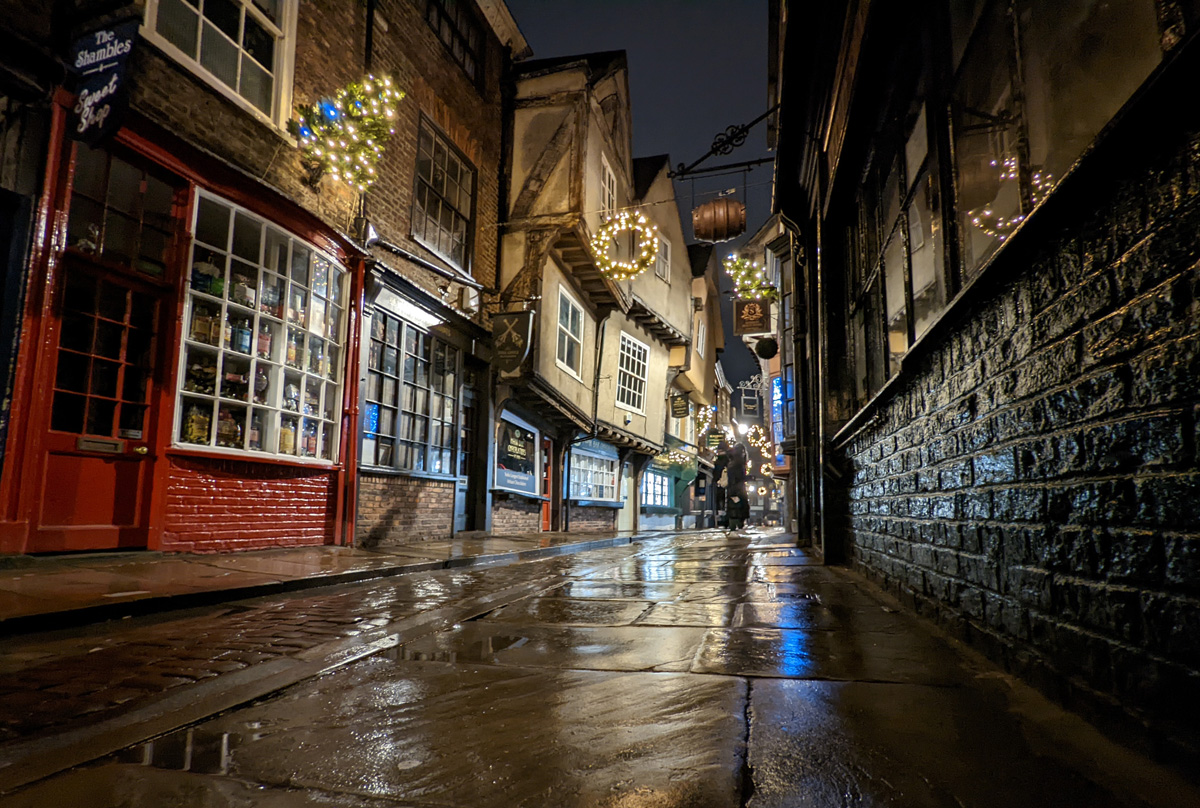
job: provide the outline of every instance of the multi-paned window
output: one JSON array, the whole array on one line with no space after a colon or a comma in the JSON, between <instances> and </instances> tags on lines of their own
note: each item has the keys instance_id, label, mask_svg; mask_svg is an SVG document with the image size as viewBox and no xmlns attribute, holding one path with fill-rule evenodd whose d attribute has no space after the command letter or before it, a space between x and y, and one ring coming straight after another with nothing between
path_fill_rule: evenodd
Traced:
<instances>
[{"instance_id":1,"label":"multi-paned window","mask_svg":"<svg viewBox=\"0 0 1200 808\"><path fill-rule=\"evenodd\" d=\"M896 32L904 51L896 61L894 86L910 88L884 108L852 208L846 215L844 248L849 280L846 340L852 355L849 380L860 407L900 370L903 355L935 323L957 291L973 280L1055 187L1099 132L1161 61L1167 39L1161 36L1153 1L1119 0L1073 16L1031 0L949 3L949 49L927 47L926 41L938 24L914 16L910 32ZM946 96L933 98L927 77L943 69L928 58L948 49L953 77ZM948 132L950 149L939 149L939 133ZM945 199L940 189L953 183L954 199Z\"/></svg>"},{"instance_id":2,"label":"multi-paned window","mask_svg":"<svg viewBox=\"0 0 1200 808\"><path fill-rule=\"evenodd\" d=\"M560 287L558 310L558 336L556 360L559 365L577 377L581 371L583 328L583 309L565 290Z\"/></svg>"},{"instance_id":3,"label":"multi-paned window","mask_svg":"<svg viewBox=\"0 0 1200 808\"><path fill-rule=\"evenodd\" d=\"M697 316L697 322L695 348L697 355L703 358L705 355L707 336L707 329L706 312L700 312Z\"/></svg>"},{"instance_id":4,"label":"multi-paned window","mask_svg":"<svg viewBox=\"0 0 1200 808\"><path fill-rule=\"evenodd\" d=\"M617 405L640 413L644 412L644 403L647 378L648 346L622 332L620 342L616 401Z\"/></svg>"},{"instance_id":5,"label":"multi-paned window","mask_svg":"<svg viewBox=\"0 0 1200 808\"><path fill-rule=\"evenodd\" d=\"M439 37L452 57L462 68L474 84L480 85L482 81L484 44L484 30L471 8L470 0L427 0L426 20Z\"/></svg>"},{"instance_id":6,"label":"multi-paned window","mask_svg":"<svg viewBox=\"0 0 1200 808\"><path fill-rule=\"evenodd\" d=\"M147 0L147 24L151 40L164 47L178 60L225 88L274 121L280 117L281 82L285 80L284 59L287 43L285 15L290 14L295 5L294 0Z\"/></svg>"},{"instance_id":7,"label":"multi-paned window","mask_svg":"<svg viewBox=\"0 0 1200 808\"><path fill-rule=\"evenodd\" d=\"M673 502L672 491L672 477L648 469L643 474L641 495L642 495L642 506L665 507L672 507Z\"/></svg>"},{"instance_id":8,"label":"multi-paned window","mask_svg":"<svg viewBox=\"0 0 1200 808\"><path fill-rule=\"evenodd\" d=\"M342 410L341 394L345 272L333 259L257 216L204 192L198 198L187 300L175 432L178 444L332 461L338 458L338 424Z\"/></svg>"},{"instance_id":9,"label":"multi-paned window","mask_svg":"<svg viewBox=\"0 0 1200 808\"><path fill-rule=\"evenodd\" d=\"M428 121L422 119L419 130L415 196L412 218L412 235L416 240L460 270L469 271L468 253L471 231L475 171Z\"/></svg>"},{"instance_id":10,"label":"multi-paned window","mask_svg":"<svg viewBox=\"0 0 1200 808\"><path fill-rule=\"evenodd\" d=\"M167 251L174 235L181 206L175 205L179 183L170 184L165 176L158 176L100 149L93 149L81 144L76 151L67 238L68 246L79 251L130 266L146 275L161 277L165 271Z\"/></svg>"},{"instance_id":11,"label":"multi-paned window","mask_svg":"<svg viewBox=\"0 0 1200 808\"><path fill-rule=\"evenodd\" d=\"M660 238L659 243L659 250L656 256L655 267L655 273L658 278L668 282L670 281L671 243L664 238Z\"/></svg>"},{"instance_id":12,"label":"multi-paned window","mask_svg":"<svg viewBox=\"0 0 1200 808\"><path fill-rule=\"evenodd\" d=\"M364 465L441 474L455 474L457 469L454 460L457 433L456 418L459 395L459 350L385 310L377 307L371 321L362 443L362 461Z\"/></svg>"},{"instance_id":13,"label":"multi-paned window","mask_svg":"<svg viewBox=\"0 0 1200 808\"><path fill-rule=\"evenodd\" d=\"M617 211L616 177L606 157L602 153L601 158L601 174L600 201L602 216L613 216Z\"/></svg>"},{"instance_id":14,"label":"multi-paned window","mask_svg":"<svg viewBox=\"0 0 1200 808\"><path fill-rule=\"evenodd\" d=\"M604 500L615 501L617 497L617 468L618 462L616 458L594 456L572 450L570 461L570 497L579 500Z\"/></svg>"}]
</instances>

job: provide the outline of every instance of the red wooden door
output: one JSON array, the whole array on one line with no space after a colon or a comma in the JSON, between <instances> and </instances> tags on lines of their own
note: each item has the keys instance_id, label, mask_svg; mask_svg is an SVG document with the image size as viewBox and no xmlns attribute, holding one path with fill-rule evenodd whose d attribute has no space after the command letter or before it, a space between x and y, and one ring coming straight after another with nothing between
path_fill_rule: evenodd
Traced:
<instances>
[{"instance_id":1,"label":"red wooden door","mask_svg":"<svg viewBox=\"0 0 1200 808\"><path fill-rule=\"evenodd\" d=\"M50 411L44 420L37 480L40 492L35 508L31 552L145 547L147 543L149 492L155 445L153 432L159 395L154 382L164 374L156 371L156 332L162 319L163 291L137 279L94 269L82 263L65 263L54 306L55 321L49 332L54 369L47 369Z\"/></svg>"}]
</instances>

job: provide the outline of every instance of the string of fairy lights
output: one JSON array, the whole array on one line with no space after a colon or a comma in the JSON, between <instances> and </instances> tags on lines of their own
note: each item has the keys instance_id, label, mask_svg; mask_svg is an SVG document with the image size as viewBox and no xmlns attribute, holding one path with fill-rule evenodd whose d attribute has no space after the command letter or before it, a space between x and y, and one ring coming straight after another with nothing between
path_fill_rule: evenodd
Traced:
<instances>
[{"instance_id":1,"label":"string of fairy lights","mask_svg":"<svg viewBox=\"0 0 1200 808\"><path fill-rule=\"evenodd\" d=\"M967 214L973 226L984 232L987 236L1002 242L1028 217L1024 212L1008 218L997 213L990 206L970 210ZM1052 173L1035 170L1030 176L1032 205L1035 209L1046 197L1054 187L1055 183ZM1011 156L1000 160L991 160L990 166L999 169L999 182L1019 180L1019 166L1017 158Z\"/></svg>"},{"instance_id":2,"label":"string of fairy lights","mask_svg":"<svg viewBox=\"0 0 1200 808\"><path fill-rule=\"evenodd\" d=\"M396 105L406 94L394 86L390 77L369 76L359 82L353 82L340 90L331 98L322 99L313 104L297 105L298 118L288 121L288 129L298 140L304 161L330 174L334 180L343 180L360 192L365 192L376 178L376 166L388 141L395 130Z\"/></svg>"},{"instance_id":3,"label":"string of fairy lights","mask_svg":"<svg viewBox=\"0 0 1200 808\"><path fill-rule=\"evenodd\" d=\"M732 278L738 299L746 300L773 300L777 295L777 291L767 276L765 267L760 267L757 261L731 254L724 260L723 265L727 274Z\"/></svg>"}]
</instances>

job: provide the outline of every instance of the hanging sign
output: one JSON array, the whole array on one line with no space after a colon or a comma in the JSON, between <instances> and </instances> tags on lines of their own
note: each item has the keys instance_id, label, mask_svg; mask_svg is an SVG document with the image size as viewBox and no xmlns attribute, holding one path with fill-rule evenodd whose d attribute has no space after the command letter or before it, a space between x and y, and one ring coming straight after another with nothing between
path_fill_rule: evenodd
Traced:
<instances>
[{"instance_id":1,"label":"hanging sign","mask_svg":"<svg viewBox=\"0 0 1200 808\"><path fill-rule=\"evenodd\" d=\"M128 102L125 67L137 36L139 21L129 20L84 35L73 44L70 54L70 69L75 77L74 88L78 96L70 118L69 137L94 146L115 133L120 127Z\"/></svg>"},{"instance_id":2,"label":"hanging sign","mask_svg":"<svg viewBox=\"0 0 1200 808\"><path fill-rule=\"evenodd\" d=\"M684 418L690 415L689 400L687 396L677 395L673 395L670 402L671 417L676 418Z\"/></svg>"},{"instance_id":3,"label":"hanging sign","mask_svg":"<svg viewBox=\"0 0 1200 808\"><path fill-rule=\"evenodd\" d=\"M769 311L769 304L761 300L745 300L739 299L734 301L734 334L737 336L766 333L770 332Z\"/></svg>"},{"instance_id":4,"label":"hanging sign","mask_svg":"<svg viewBox=\"0 0 1200 808\"><path fill-rule=\"evenodd\" d=\"M528 311L499 313L493 317L493 345L494 349L493 364L499 371L512 373L518 370L528 355L532 338L533 312Z\"/></svg>"},{"instance_id":5,"label":"hanging sign","mask_svg":"<svg viewBox=\"0 0 1200 808\"><path fill-rule=\"evenodd\" d=\"M712 431L706 437L706 444L707 448L714 449L718 449L724 437L724 435L719 431Z\"/></svg>"}]
</instances>

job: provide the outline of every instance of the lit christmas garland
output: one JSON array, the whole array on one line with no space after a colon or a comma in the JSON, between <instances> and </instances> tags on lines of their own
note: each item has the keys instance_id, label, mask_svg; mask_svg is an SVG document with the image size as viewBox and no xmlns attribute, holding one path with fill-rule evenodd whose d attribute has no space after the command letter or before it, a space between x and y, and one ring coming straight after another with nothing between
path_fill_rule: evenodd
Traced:
<instances>
[{"instance_id":1,"label":"lit christmas garland","mask_svg":"<svg viewBox=\"0 0 1200 808\"><path fill-rule=\"evenodd\" d=\"M659 250L659 238L656 226L651 224L641 212L621 211L603 224L592 238L591 245L597 267L604 274L614 280L621 281L629 280L641 274L654 264ZM631 261L615 260L611 257L612 242L621 232L638 232L638 256Z\"/></svg>"},{"instance_id":2,"label":"lit christmas garland","mask_svg":"<svg viewBox=\"0 0 1200 808\"><path fill-rule=\"evenodd\" d=\"M773 476L773 472L771 464L765 462L760 465L760 474L765 477L769 478Z\"/></svg>"},{"instance_id":3,"label":"lit christmas garland","mask_svg":"<svg viewBox=\"0 0 1200 808\"><path fill-rule=\"evenodd\" d=\"M394 133L395 106L406 94L394 87L390 77L369 76L361 82L355 82L338 91L333 99L323 99L312 105L298 105L299 118L288 121L289 131L298 138L305 161L329 172L335 180L344 180L361 192L366 191L376 177L375 167L390 136Z\"/></svg>"},{"instance_id":4,"label":"lit christmas garland","mask_svg":"<svg viewBox=\"0 0 1200 808\"><path fill-rule=\"evenodd\" d=\"M712 406L698 408L696 416L696 426L698 436L702 438L714 425L716 407Z\"/></svg>"},{"instance_id":5,"label":"lit christmas garland","mask_svg":"<svg viewBox=\"0 0 1200 808\"><path fill-rule=\"evenodd\" d=\"M766 431L760 426L756 424L751 426L746 436L746 440L752 446L756 448L766 457L772 456L772 441Z\"/></svg>"},{"instance_id":6,"label":"lit christmas garland","mask_svg":"<svg viewBox=\"0 0 1200 808\"><path fill-rule=\"evenodd\" d=\"M987 236L1002 242L1027 218L1027 214L1019 214L1011 218L998 215L989 207L968 211L972 225L983 231ZM1035 209L1053 189L1055 184L1052 174L1034 171L1031 177L1032 191L1032 204ZM993 159L989 165L1000 169L1000 181L1017 180L1019 176L1017 158L1008 156L1001 162Z\"/></svg>"},{"instance_id":7,"label":"lit christmas garland","mask_svg":"<svg viewBox=\"0 0 1200 808\"><path fill-rule=\"evenodd\" d=\"M733 280L737 295L740 299L771 300L775 299L777 295L777 289L768 283L765 272L765 268L759 266L756 261L745 258L740 258L730 254L723 263L726 272Z\"/></svg>"}]
</instances>

